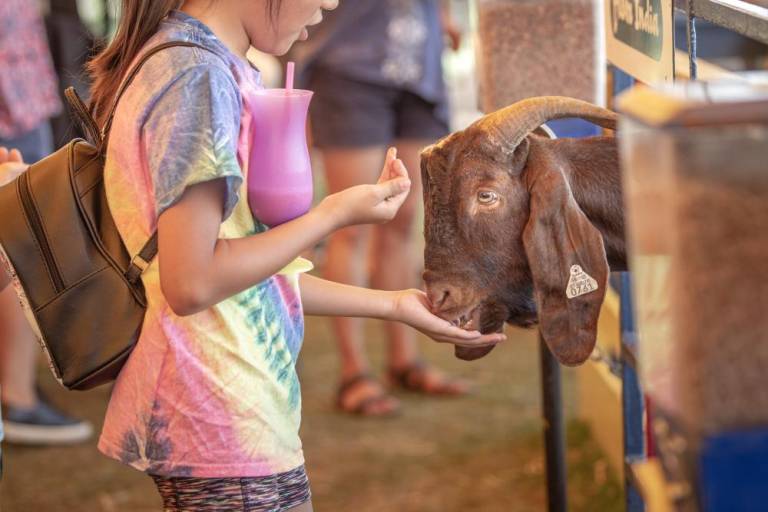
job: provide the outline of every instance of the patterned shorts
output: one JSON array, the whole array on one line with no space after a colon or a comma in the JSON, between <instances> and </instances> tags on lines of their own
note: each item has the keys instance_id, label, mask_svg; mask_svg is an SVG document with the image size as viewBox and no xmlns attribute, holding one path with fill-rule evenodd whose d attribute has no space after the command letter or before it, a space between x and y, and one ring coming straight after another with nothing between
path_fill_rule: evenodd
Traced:
<instances>
[{"instance_id":1,"label":"patterned shorts","mask_svg":"<svg viewBox=\"0 0 768 512\"><path fill-rule=\"evenodd\" d=\"M306 503L311 497L308 479L304 466L285 473L263 477L225 478L204 478L152 476L163 500L165 512L241 511L246 512L282 512Z\"/></svg>"}]
</instances>

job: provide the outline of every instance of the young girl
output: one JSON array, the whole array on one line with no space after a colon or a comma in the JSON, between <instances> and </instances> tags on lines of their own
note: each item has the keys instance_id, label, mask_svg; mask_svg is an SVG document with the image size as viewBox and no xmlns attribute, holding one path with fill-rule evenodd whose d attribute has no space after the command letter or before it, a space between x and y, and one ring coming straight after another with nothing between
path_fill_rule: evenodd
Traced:
<instances>
[{"instance_id":1,"label":"young girl","mask_svg":"<svg viewBox=\"0 0 768 512\"><path fill-rule=\"evenodd\" d=\"M308 37L306 27L322 21L322 10L335 8L338 0L122 0L122 18L114 41L90 64L94 80L92 108L103 125L121 79L140 54L161 43L180 40L193 42L206 48L174 47L153 55L121 100L112 127L105 171L108 200L118 228L130 252L136 254L157 227L160 253L143 275L148 308L140 340L114 386L99 446L102 452L153 476L168 510L312 510L299 435L300 395L295 365L303 335L303 314L359 316L402 321L440 341L472 346L500 343L504 336L465 332L432 315L421 291L380 292L336 284L305 274L297 255L337 229L355 224L385 222L393 217L409 192L407 171L391 149L378 184L355 187L330 196L306 215L269 230L251 215L243 183L248 170L250 116L246 98L260 87L259 74L244 58L250 46L274 55L285 53L296 40Z\"/></svg>"}]
</instances>

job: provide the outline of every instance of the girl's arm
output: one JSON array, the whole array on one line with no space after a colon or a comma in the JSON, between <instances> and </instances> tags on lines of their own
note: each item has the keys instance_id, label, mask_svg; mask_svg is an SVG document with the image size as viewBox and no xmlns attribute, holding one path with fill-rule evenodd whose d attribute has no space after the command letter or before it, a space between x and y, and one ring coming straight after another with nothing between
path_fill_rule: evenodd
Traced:
<instances>
[{"instance_id":1,"label":"girl's arm","mask_svg":"<svg viewBox=\"0 0 768 512\"><path fill-rule=\"evenodd\" d=\"M306 315L315 316L339 316L384 319L390 319L394 313L393 292L371 290L326 280L309 274L300 274L300 287L303 310Z\"/></svg>"},{"instance_id":2,"label":"girl's arm","mask_svg":"<svg viewBox=\"0 0 768 512\"><path fill-rule=\"evenodd\" d=\"M363 317L399 321L410 325L430 337L438 341L473 347L496 344L507 339L501 332L482 336L478 331L465 331L430 313L428 300L425 294L419 290L388 291L372 290L332 282L307 274L302 274L300 278L300 286L302 302L305 314L320 316L336 316Z\"/></svg>"},{"instance_id":3,"label":"girl's arm","mask_svg":"<svg viewBox=\"0 0 768 512\"><path fill-rule=\"evenodd\" d=\"M225 184L220 179L193 186L187 189L180 201L161 214L158 224L160 277L163 293L171 308L179 315L192 315L259 283L278 272L302 252L335 230L350 224L382 222L392 219L410 190L406 169L391 149L378 184L354 187L327 197L318 207L301 217L258 235L236 239L218 239L224 202Z\"/></svg>"}]
</instances>

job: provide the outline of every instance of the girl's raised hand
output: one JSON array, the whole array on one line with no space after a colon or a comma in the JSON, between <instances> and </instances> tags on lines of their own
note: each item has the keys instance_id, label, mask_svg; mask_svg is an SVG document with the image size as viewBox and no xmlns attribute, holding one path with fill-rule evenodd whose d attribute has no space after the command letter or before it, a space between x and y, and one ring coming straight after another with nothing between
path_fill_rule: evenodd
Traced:
<instances>
[{"instance_id":1,"label":"girl's raised hand","mask_svg":"<svg viewBox=\"0 0 768 512\"><path fill-rule=\"evenodd\" d=\"M393 219L410 192L411 184L407 171L402 161L397 158L397 152L395 148L390 148L387 153L385 164L377 183L373 184L356 186L326 197L318 207L331 216L337 229L347 226L359 224L377 224L387 222Z\"/></svg>"},{"instance_id":2,"label":"girl's raised hand","mask_svg":"<svg viewBox=\"0 0 768 512\"><path fill-rule=\"evenodd\" d=\"M21 153L15 149L9 150L4 147L0 147L0 186L7 184L28 169L28 165L24 163Z\"/></svg>"}]
</instances>

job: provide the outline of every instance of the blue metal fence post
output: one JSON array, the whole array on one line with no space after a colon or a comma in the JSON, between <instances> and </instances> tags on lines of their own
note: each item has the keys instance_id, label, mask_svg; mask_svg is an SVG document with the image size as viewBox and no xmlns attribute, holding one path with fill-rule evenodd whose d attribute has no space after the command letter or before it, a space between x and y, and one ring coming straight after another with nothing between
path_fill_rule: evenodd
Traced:
<instances>
[{"instance_id":1,"label":"blue metal fence post","mask_svg":"<svg viewBox=\"0 0 768 512\"><path fill-rule=\"evenodd\" d=\"M539 335L542 401L542 411L544 432L548 512L567 512L567 487L565 451L565 424L562 403L561 380L561 367L546 345ZM599 132L599 128L588 122L580 119L564 119L546 123L560 137L585 137L595 135Z\"/></svg>"},{"instance_id":2,"label":"blue metal fence post","mask_svg":"<svg viewBox=\"0 0 768 512\"><path fill-rule=\"evenodd\" d=\"M630 273L623 272L619 276L621 339L621 360L623 439L625 470L625 502L627 512L642 512L645 508L642 498L631 477L630 463L645 457L644 426L644 399L640 389L636 363L637 339L633 305ZM614 96L634 85L635 80L629 75L614 67L613 72L613 92Z\"/></svg>"},{"instance_id":3,"label":"blue metal fence post","mask_svg":"<svg viewBox=\"0 0 768 512\"><path fill-rule=\"evenodd\" d=\"M644 400L639 385L639 381L636 368L636 360L637 338L634 317L630 274L625 272L620 275L620 290L621 304L620 308L621 326L621 352L622 395L623 437L625 468L625 484L626 506L627 512L641 512L645 509L641 495L631 479L631 470L630 463L645 458L644 425Z\"/></svg>"}]
</instances>

